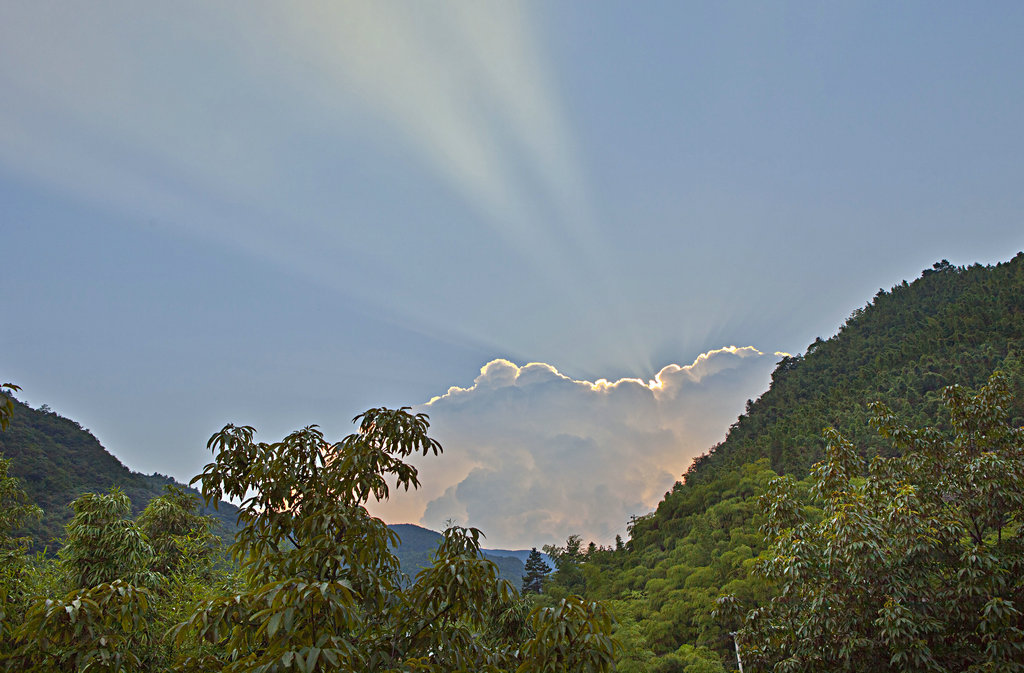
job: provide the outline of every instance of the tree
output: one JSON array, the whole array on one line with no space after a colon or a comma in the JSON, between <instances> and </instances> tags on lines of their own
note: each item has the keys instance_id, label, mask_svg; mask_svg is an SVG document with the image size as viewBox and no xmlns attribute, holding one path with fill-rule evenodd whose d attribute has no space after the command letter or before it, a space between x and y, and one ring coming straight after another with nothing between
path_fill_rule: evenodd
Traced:
<instances>
[{"instance_id":1,"label":"tree","mask_svg":"<svg viewBox=\"0 0 1024 673\"><path fill-rule=\"evenodd\" d=\"M521 590L523 594L532 593L537 594L541 593L543 580L551 571L550 566L544 562L543 558L540 552L535 547L531 550L524 567L526 573L522 577L522 586Z\"/></svg>"},{"instance_id":2,"label":"tree","mask_svg":"<svg viewBox=\"0 0 1024 673\"><path fill-rule=\"evenodd\" d=\"M585 555L582 550L582 538L575 534L568 537L564 546L544 545L542 550L554 561L556 571L552 577L552 581L570 593L583 593L586 588L586 580L580 566L585 561Z\"/></svg>"},{"instance_id":3,"label":"tree","mask_svg":"<svg viewBox=\"0 0 1024 673\"><path fill-rule=\"evenodd\" d=\"M70 588L87 588L121 579L131 584L152 584L155 580L150 567L155 553L139 526L127 517L131 507L130 499L117 487L104 494L85 493L70 504L75 513L66 528L65 544L58 553Z\"/></svg>"},{"instance_id":4,"label":"tree","mask_svg":"<svg viewBox=\"0 0 1024 673\"><path fill-rule=\"evenodd\" d=\"M13 399L9 393L21 390L20 386L10 383L4 383L0 385L0 431L6 430L9 424L14 411L14 404Z\"/></svg>"},{"instance_id":5,"label":"tree","mask_svg":"<svg viewBox=\"0 0 1024 673\"><path fill-rule=\"evenodd\" d=\"M209 567L213 550L219 541L212 533L213 519L196 513L197 501L193 495L173 485L167 485L165 494L151 500L137 519L138 527L152 548L154 555L150 565L153 570L167 576L183 569L184 565Z\"/></svg>"},{"instance_id":6,"label":"tree","mask_svg":"<svg viewBox=\"0 0 1024 673\"><path fill-rule=\"evenodd\" d=\"M0 457L0 662L10 653L10 631L24 612L27 599L25 588L25 576L29 568L25 555L29 540L23 537L14 537L14 533L28 520L41 515L41 510L29 502L19 480L8 475L10 460Z\"/></svg>"},{"instance_id":7,"label":"tree","mask_svg":"<svg viewBox=\"0 0 1024 673\"><path fill-rule=\"evenodd\" d=\"M1024 482L1024 429L1006 423L1006 411L1013 408L1005 376L997 372L976 395L954 385L943 390L942 399L949 420L941 426L912 430L898 420L886 406L874 403L872 424L892 442L900 457L873 459L865 477L860 454L835 431L828 431L826 458L811 472L810 507L801 499L796 482L787 477L777 479L762 500L767 519L763 529L772 545L759 571L779 592L768 604L747 613L738 635L744 663L767 671L1024 671ZM720 601L721 613L737 605L728 596Z\"/></svg>"},{"instance_id":8,"label":"tree","mask_svg":"<svg viewBox=\"0 0 1024 673\"><path fill-rule=\"evenodd\" d=\"M38 600L30 607L25 620L16 633L20 647L17 655L5 663L10 671L41 673L57 671L70 673L109 672L131 672L149 670L140 654L151 637L148 627L152 614L149 591L119 580L88 588L76 589L60 599Z\"/></svg>"},{"instance_id":9,"label":"tree","mask_svg":"<svg viewBox=\"0 0 1024 673\"><path fill-rule=\"evenodd\" d=\"M14 630L17 652L6 664L12 671L135 671L143 669L146 649L152 638L149 628L153 617L149 588L157 583L159 575L150 569L154 552L135 522L127 518L130 508L129 498L116 487L105 494L84 494L70 504L76 514L67 526L65 543L59 553L59 563L67 593L60 598L36 597L29 606L24 621Z\"/></svg>"},{"instance_id":10,"label":"tree","mask_svg":"<svg viewBox=\"0 0 1024 673\"><path fill-rule=\"evenodd\" d=\"M522 660L517 673L594 673L613 670L617 647L611 636L612 620L609 614L601 604L587 601L578 596L570 596L554 607L535 610L532 616L532 628L535 635L522 646Z\"/></svg>"},{"instance_id":11,"label":"tree","mask_svg":"<svg viewBox=\"0 0 1024 673\"><path fill-rule=\"evenodd\" d=\"M216 459L196 478L208 503L227 497L241 499L240 520L243 526L231 551L240 565L241 585L232 593L202 602L188 620L175 629L178 639L193 633L211 643L211 649L180 662L187 669L234 672L348 670L371 671L533 671L538 657L558 652L553 661L579 662L579 670L606 671L611 667L614 646L610 638L610 619L601 606L577 598L561 602L558 614L536 609L528 616L512 585L498 579L496 566L481 556L478 530L455 527L446 530L431 565L411 580L403 576L391 548L398 537L364 508L369 498L388 499L391 478L396 489L418 487L417 469L403 460L413 454L440 454L441 446L427 435L427 416L379 407L354 418L360 430L332 445L314 425L269 444L254 441L254 428L229 425L209 440ZM563 629L551 628L551 621L564 619Z\"/></svg>"},{"instance_id":12,"label":"tree","mask_svg":"<svg viewBox=\"0 0 1024 673\"><path fill-rule=\"evenodd\" d=\"M195 514L195 497L171 487L166 495L154 498L135 522L126 517L131 507L127 496L115 488L105 495L85 494L71 503L76 515L68 525L64 546L59 553L57 586L22 601L25 620L12 630L17 647L6 652L5 671L125 671L164 670L174 658L175 650L202 651L202 646L194 641L174 647L164 635L201 597L206 598L215 582L213 547L209 519Z\"/></svg>"}]
</instances>

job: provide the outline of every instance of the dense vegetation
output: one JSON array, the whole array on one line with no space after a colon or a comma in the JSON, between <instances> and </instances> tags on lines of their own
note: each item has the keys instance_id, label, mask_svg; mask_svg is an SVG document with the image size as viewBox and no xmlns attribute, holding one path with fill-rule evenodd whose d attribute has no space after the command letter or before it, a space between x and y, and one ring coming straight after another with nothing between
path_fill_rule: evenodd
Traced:
<instances>
[{"instance_id":1,"label":"dense vegetation","mask_svg":"<svg viewBox=\"0 0 1024 673\"><path fill-rule=\"evenodd\" d=\"M14 671L232 671L238 673L281 671L536 671L608 671L614 663L611 619L603 606L572 595L550 607L529 604L480 552L480 530L452 527L445 531L428 566L409 579L392 552L398 537L363 507L370 498L387 499L391 488L418 488L417 469L403 460L414 453L437 454L441 447L427 435L427 417L402 410L373 409L357 417L359 432L329 444L316 427L306 427L275 443L256 442L253 428L228 425L209 441L216 457L200 475L205 502L216 503L225 497L240 501L240 527L227 559L218 553L211 519L196 514L193 495L172 487L132 520L130 499L118 488L77 497L58 558L27 555L27 540L12 533L40 512L8 473L9 459L0 459L0 652L0 669Z\"/></svg>"},{"instance_id":2,"label":"dense vegetation","mask_svg":"<svg viewBox=\"0 0 1024 673\"><path fill-rule=\"evenodd\" d=\"M733 594L741 605L765 605L780 587L752 571L768 553L762 497L777 474L792 475L797 493L810 491L810 467L825 457L824 430L832 427L848 439L861 459L897 455L904 449L870 427L871 403L883 401L908 428L935 426L938 433L950 430L951 419L943 412L942 389L956 382L973 389L983 386L993 371L1002 370L1012 400L1005 409L1009 428L1024 425L1024 254L994 267L955 267L940 261L916 280L878 293L866 307L856 310L835 337L813 342L804 355L785 358L773 373L771 387L759 400L748 402L746 411L731 428L725 441L698 459L652 514L634 519L629 528L631 539L620 549L599 549L581 559L582 589L588 597L608 601L620 623L616 632L625 647L619 670L699 673L735 669L736 661L730 630L738 626L716 614L716 600L723 594ZM558 595L561 590L555 576L548 591Z\"/></svg>"},{"instance_id":3,"label":"dense vegetation","mask_svg":"<svg viewBox=\"0 0 1024 673\"><path fill-rule=\"evenodd\" d=\"M945 428L912 429L901 423L883 403L873 405L872 425L900 451L899 457L873 459L868 468L850 443L833 430L827 432L827 457L812 470L809 492L803 494L789 475L775 480L763 498L767 518L763 527L771 545L755 570L778 590L771 600L747 611L738 635L747 662L759 668L809 673L825 670L897 672L928 671L1024 671L1024 540L1020 528L1024 511L1024 427L1007 424L1007 411L1013 407L1005 377L999 372L975 396L955 385L943 390ZM724 612L743 615L734 596L719 600Z\"/></svg>"},{"instance_id":4,"label":"dense vegetation","mask_svg":"<svg viewBox=\"0 0 1024 673\"><path fill-rule=\"evenodd\" d=\"M63 417L43 406L36 410L0 391L5 408L9 404L10 424L0 435L0 454L10 459L10 475L20 479L30 500L42 510L42 516L28 522L23 533L32 537L32 551L56 552L64 533L64 528L73 516L68 504L85 493L104 493L115 486L130 499L133 514L139 514L151 500L164 494L167 486L185 487L169 477L160 474L144 475L131 471L104 448L92 433L73 420ZM201 513L216 518L215 533L228 543L236 530L237 509L227 503L222 503L217 509L200 505ZM197 491L192 490L197 502L201 502Z\"/></svg>"}]
</instances>

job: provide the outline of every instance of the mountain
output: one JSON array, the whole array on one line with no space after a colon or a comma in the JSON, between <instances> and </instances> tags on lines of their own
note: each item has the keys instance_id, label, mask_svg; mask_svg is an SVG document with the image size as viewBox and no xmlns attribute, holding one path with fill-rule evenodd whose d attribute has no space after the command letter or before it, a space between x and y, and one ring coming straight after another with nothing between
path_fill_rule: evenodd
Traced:
<instances>
[{"instance_id":1,"label":"mountain","mask_svg":"<svg viewBox=\"0 0 1024 673\"><path fill-rule=\"evenodd\" d=\"M486 549L485 551L490 554L513 557L518 559L525 564L532 550L516 550L494 549ZM548 555L542 552L541 555L543 561L553 568L554 565L554 560Z\"/></svg>"},{"instance_id":2,"label":"mountain","mask_svg":"<svg viewBox=\"0 0 1024 673\"><path fill-rule=\"evenodd\" d=\"M15 410L8 429L0 434L0 455L11 460L9 475L22 479L29 498L44 511L42 518L31 524L26 533L33 537L33 551L55 551L64 532L64 526L73 515L68 503L87 492L104 492L115 486L123 490L131 499L134 515L142 511L151 499L164 493L166 484L176 485L194 493L202 513L214 517L217 521L215 532L226 540L232 539L236 528L237 508L223 501L217 510L203 506L197 491L188 488L163 474L143 475L130 470L104 448L93 434L76 422L56 414L44 405L37 410L14 399Z\"/></svg>"},{"instance_id":3,"label":"mountain","mask_svg":"<svg viewBox=\"0 0 1024 673\"><path fill-rule=\"evenodd\" d=\"M388 527L400 536L400 544L393 548L393 552L398 558L405 573L413 577L419 569L430 565L430 555L436 548L442 536L440 533L412 524L393 524ZM485 557L498 565L500 577L509 581L518 589L525 571L523 561L518 554L528 555L530 550L513 552L488 550L482 550Z\"/></svg>"},{"instance_id":4,"label":"mountain","mask_svg":"<svg viewBox=\"0 0 1024 673\"><path fill-rule=\"evenodd\" d=\"M775 472L802 475L823 456L822 428L834 426L868 454L887 447L867 426L867 402L885 400L897 414L923 424L936 420L939 390L950 384L980 387L996 368L1012 375L1018 399L1024 399L1024 255L1018 253L1011 261L992 266L954 267L944 260L925 270L917 280L879 291L865 307L856 309L834 337L810 343L804 355L784 358L773 373L771 387L756 401L750 401L723 443L696 460L686 476L687 483L707 480L723 468L733 468L766 457ZM1024 423L1024 408L1015 409L1016 422Z\"/></svg>"},{"instance_id":5,"label":"mountain","mask_svg":"<svg viewBox=\"0 0 1024 673\"><path fill-rule=\"evenodd\" d=\"M869 428L868 402L881 400L912 427L943 426L945 419L939 412L940 389L954 383L977 390L997 368L1008 374L1017 403L1009 412L1015 425L1024 425L1024 257L1024 253L996 266L955 267L941 260L912 282L905 281L886 291L881 289L865 307L856 309L835 336L812 342L804 354L782 359L773 374L770 387L758 400L749 402L723 442L698 458L653 513L637 518L630 527L630 539L624 550L592 553L584 565L587 597L611 599L619 622L618 635L625 648L618 670L729 670L736 664L730 632L713 616L716 598L725 592L739 596L748 606L766 598L769 587L749 573L764 545L758 500L768 481L781 472L804 478L812 464L823 458L822 429L835 426L865 456L891 453L890 444Z\"/></svg>"}]
</instances>

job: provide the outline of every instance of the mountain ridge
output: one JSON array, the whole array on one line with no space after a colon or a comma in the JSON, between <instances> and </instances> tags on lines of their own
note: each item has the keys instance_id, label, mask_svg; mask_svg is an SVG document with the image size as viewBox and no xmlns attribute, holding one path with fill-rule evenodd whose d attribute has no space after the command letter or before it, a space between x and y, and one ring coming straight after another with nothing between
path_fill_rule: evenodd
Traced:
<instances>
[{"instance_id":1,"label":"mountain ridge","mask_svg":"<svg viewBox=\"0 0 1024 673\"><path fill-rule=\"evenodd\" d=\"M388 528L398 534L401 541L399 545L391 549L398 558L405 573L414 576L419 569L430 566L430 557L442 537L441 533L415 524L403 523L401 524L389 524ZM520 551L503 554L496 551L482 548L483 556L498 565L500 577L509 581L518 588L525 570L523 560L516 556ZM522 552L529 555L529 549Z\"/></svg>"},{"instance_id":2,"label":"mountain ridge","mask_svg":"<svg viewBox=\"0 0 1024 673\"><path fill-rule=\"evenodd\" d=\"M64 532L64 526L71 518L70 501L87 492L103 493L114 487L120 488L131 499L133 516L142 511L151 499L164 494L169 484L194 494L200 513L215 518L214 533L229 542L237 528L237 507L227 502L218 503L217 508L205 505L198 491L168 476L155 473L147 475L132 471L104 447L94 435L75 421L57 414L42 404L37 410L10 395L15 408L9 427L0 434L0 455L10 460L9 475L20 479L30 500L42 509L42 518L29 523L24 533L33 539L32 550L54 553Z\"/></svg>"},{"instance_id":3,"label":"mountain ridge","mask_svg":"<svg viewBox=\"0 0 1024 673\"><path fill-rule=\"evenodd\" d=\"M620 551L598 550L583 563L587 598L607 599L614 605L624 652L618 668L624 672L679 670L731 670L736 662L731 632L715 615L717 596L728 593L755 607L770 596L770 588L751 572L764 548L760 497L776 474L788 474L801 480L824 453L823 429L834 427L865 457L894 454L891 443L870 428L868 403L881 400L909 427L948 427L940 405L942 387L957 384L973 390L985 384L994 370L1004 371L1016 401L1009 411L1012 425L1024 425L1024 252L1011 259L993 266L954 267L943 259L918 277L877 293L863 308L856 309L833 337L813 341L804 353L784 358L773 372L769 389L756 400L751 399L722 442L697 459L652 513L633 520L627 545Z\"/></svg>"}]
</instances>

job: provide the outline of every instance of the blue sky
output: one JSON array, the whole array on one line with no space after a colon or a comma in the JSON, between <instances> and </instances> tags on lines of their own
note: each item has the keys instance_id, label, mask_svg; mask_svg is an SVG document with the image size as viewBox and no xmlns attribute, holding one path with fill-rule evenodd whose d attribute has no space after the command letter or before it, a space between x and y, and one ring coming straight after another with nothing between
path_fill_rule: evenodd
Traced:
<instances>
[{"instance_id":1,"label":"blue sky","mask_svg":"<svg viewBox=\"0 0 1024 673\"><path fill-rule=\"evenodd\" d=\"M0 247L3 284L0 377L22 385L25 398L79 420L131 468L189 479L208 460L204 440L227 421L254 424L268 441L311 422L340 437L352 416L371 405L422 405L455 386L464 392L428 406L446 456L424 470L424 492L379 510L387 518L437 524L446 514L484 527L492 546L538 546L577 531L606 541L634 511L652 506L694 455L720 439L747 399L763 392L777 352L801 352L816 336L828 336L869 297L944 258L958 264L1007 260L1024 246L1024 86L1024 11L1018 3L441 3L60 3L34 2L0 6ZM658 389L658 373L671 364L686 369L686 386ZM594 383L626 378L618 394Z\"/></svg>"}]
</instances>

